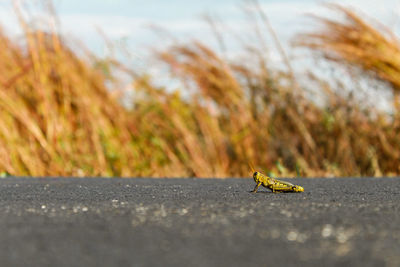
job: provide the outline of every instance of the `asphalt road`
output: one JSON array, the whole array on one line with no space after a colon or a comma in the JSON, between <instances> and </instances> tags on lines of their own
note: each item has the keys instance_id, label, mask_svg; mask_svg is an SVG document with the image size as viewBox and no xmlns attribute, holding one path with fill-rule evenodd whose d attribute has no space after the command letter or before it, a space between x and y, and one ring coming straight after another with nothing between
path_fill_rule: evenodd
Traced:
<instances>
[{"instance_id":1,"label":"asphalt road","mask_svg":"<svg viewBox=\"0 0 400 267\"><path fill-rule=\"evenodd\" d=\"M272 193L261 187L256 195L248 192L255 186L252 179L100 179L7 178L0 180L0 266L351 266L400 266L400 178L293 179L289 181L304 186L305 193Z\"/></svg>"}]
</instances>

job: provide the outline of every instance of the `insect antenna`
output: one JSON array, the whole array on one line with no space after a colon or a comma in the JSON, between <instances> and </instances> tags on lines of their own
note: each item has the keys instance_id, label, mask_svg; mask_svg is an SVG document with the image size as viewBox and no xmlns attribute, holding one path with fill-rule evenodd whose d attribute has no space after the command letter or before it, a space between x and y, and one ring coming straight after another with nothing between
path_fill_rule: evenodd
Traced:
<instances>
[{"instance_id":1,"label":"insect antenna","mask_svg":"<svg viewBox=\"0 0 400 267\"><path fill-rule=\"evenodd\" d=\"M252 171L253 174L255 171L254 167L252 163L248 162L248 164Z\"/></svg>"}]
</instances>

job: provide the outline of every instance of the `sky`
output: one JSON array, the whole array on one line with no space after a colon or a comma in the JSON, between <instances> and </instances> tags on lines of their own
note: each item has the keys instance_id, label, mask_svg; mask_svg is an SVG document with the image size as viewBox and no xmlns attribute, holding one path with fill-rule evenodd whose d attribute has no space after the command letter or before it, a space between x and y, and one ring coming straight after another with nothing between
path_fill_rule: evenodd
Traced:
<instances>
[{"instance_id":1,"label":"sky","mask_svg":"<svg viewBox=\"0 0 400 267\"><path fill-rule=\"evenodd\" d=\"M63 34L84 42L91 50L100 55L105 52L105 44L99 32L104 33L111 41L122 42L133 49L139 49L151 45L156 45L164 40L154 32L154 26L165 29L176 37L189 38L197 38L203 40L214 38L209 27L202 17L206 14L210 14L219 18L230 28L238 32L248 30L243 10L244 0L204 0L200 1L170 0L53 0L56 10L61 22L61 30ZM333 15L320 5L328 0L259 0L279 38L286 44L297 33L313 29L312 22L306 18L305 13L311 13L328 16ZM344 1L334 0L329 2L341 3L353 7L386 24L396 31L399 25L398 16L400 10L399 1L387 0L378 1L374 0L350 0ZM0 24L13 34L18 34L19 30L12 9L11 0L0 0ZM36 5L42 0L20 0L18 1Z\"/></svg>"}]
</instances>

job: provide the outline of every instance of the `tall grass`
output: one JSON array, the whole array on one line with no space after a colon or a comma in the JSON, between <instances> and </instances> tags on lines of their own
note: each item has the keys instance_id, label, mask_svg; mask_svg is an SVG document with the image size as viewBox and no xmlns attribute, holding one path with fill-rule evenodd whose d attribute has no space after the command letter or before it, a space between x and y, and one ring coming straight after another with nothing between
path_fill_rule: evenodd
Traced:
<instances>
[{"instance_id":1,"label":"tall grass","mask_svg":"<svg viewBox=\"0 0 400 267\"><path fill-rule=\"evenodd\" d=\"M63 44L63 40L56 34L31 29L22 21L25 37L24 46L18 45L1 32L0 37L0 87L0 169L4 172L15 175L128 175L132 173L129 163L135 159L135 148L125 146L131 142L131 134L127 126L130 120L124 107L114 98L106 85L106 77L85 60L79 57Z\"/></svg>"},{"instance_id":2,"label":"tall grass","mask_svg":"<svg viewBox=\"0 0 400 267\"><path fill-rule=\"evenodd\" d=\"M313 33L303 35L299 40L301 44L314 50L320 51L326 59L348 66L354 66L362 70L365 75L370 75L391 85L396 96L395 101L397 111L400 111L400 100L399 96L400 92L400 55L400 42L396 35L388 28L384 25L365 16L364 19L354 10L338 5L331 4L326 6L328 7L343 17L344 21L338 21L316 16L316 21L322 26L321 30Z\"/></svg>"},{"instance_id":3,"label":"tall grass","mask_svg":"<svg viewBox=\"0 0 400 267\"><path fill-rule=\"evenodd\" d=\"M391 117L382 111L373 114L360 103L336 93L325 81L314 79L314 86L320 88L327 104L321 106L307 96L306 85L299 85L292 69L284 71L273 68L260 50L252 50L253 64L227 61L205 43L191 42L167 48L157 56L162 64L169 67L171 79L180 79L184 87L179 91L172 91L156 85L157 77L131 75L134 94L130 108L123 104L117 83L110 82L118 79L110 69L116 68L130 74L135 73L114 60L100 62L91 55L87 56L69 48L58 34L35 30L23 22L25 45L18 44L0 31L0 171L13 175L110 176L158 176L179 177L183 176L210 177L249 176L249 163L264 171L281 176L301 175L306 176L392 175L399 174L400 122L399 116ZM304 36L302 43L345 65L354 65L393 85L394 90L399 90L395 80L396 64L395 57L379 56L364 48L363 39L373 49L382 49L382 43L397 53L397 40L388 38L348 9L338 9L352 20L344 22L322 20L324 27L320 33ZM346 58L348 49L372 54L375 58L363 56ZM354 33L349 42L348 31L354 28Z\"/></svg>"}]
</instances>

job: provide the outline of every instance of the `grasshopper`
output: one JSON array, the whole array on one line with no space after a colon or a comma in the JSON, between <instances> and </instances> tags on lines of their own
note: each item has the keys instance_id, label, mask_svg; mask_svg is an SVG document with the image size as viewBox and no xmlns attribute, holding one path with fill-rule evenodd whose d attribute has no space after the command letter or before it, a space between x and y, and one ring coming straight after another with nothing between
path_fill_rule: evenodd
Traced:
<instances>
[{"instance_id":1,"label":"grasshopper","mask_svg":"<svg viewBox=\"0 0 400 267\"><path fill-rule=\"evenodd\" d=\"M255 171L253 175L253 178L256 183L256 185L253 191L250 192L255 193L256 193L260 185L271 190L273 192L304 192L304 188L302 186L296 185L291 184L291 183L272 178L262 174L259 172Z\"/></svg>"}]
</instances>

